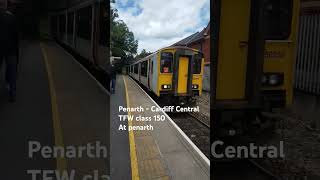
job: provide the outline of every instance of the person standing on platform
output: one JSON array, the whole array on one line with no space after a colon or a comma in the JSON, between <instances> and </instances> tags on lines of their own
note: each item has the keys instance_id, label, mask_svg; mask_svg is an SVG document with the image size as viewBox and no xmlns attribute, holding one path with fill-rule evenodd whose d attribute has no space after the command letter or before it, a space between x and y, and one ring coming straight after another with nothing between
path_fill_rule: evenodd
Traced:
<instances>
[{"instance_id":1,"label":"person standing on platform","mask_svg":"<svg viewBox=\"0 0 320 180\"><path fill-rule=\"evenodd\" d=\"M111 80L111 87L110 88L111 94L115 94L116 79L116 70L114 65L112 63L111 66L110 76Z\"/></svg>"},{"instance_id":2,"label":"person standing on platform","mask_svg":"<svg viewBox=\"0 0 320 180\"><path fill-rule=\"evenodd\" d=\"M16 98L16 88L17 70L19 58L19 37L17 21L15 16L7 9L8 1L6 0L0 0L0 70L4 60L6 66L5 69L5 78L7 86L9 93L9 102L15 102Z\"/></svg>"},{"instance_id":3,"label":"person standing on platform","mask_svg":"<svg viewBox=\"0 0 320 180\"><path fill-rule=\"evenodd\" d=\"M115 93L116 79L116 69L114 65L111 61L108 61L106 64L106 72L107 87L111 94L114 94Z\"/></svg>"}]
</instances>

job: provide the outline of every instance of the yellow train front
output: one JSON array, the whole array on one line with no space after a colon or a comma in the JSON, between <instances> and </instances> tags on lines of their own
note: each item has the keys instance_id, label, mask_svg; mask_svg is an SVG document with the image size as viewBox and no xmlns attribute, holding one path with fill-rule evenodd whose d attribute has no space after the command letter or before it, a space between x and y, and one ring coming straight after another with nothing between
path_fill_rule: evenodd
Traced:
<instances>
[{"instance_id":1,"label":"yellow train front","mask_svg":"<svg viewBox=\"0 0 320 180\"><path fill-rule=\"evenodd\" d=\"M292 103L293 93L293 80L298 21L299 13L299 0L283 0L279 1L269 0L262 1L254 0L242 0L238 1L228 0L217 0L214 5L215 9L215 23L213 26L217 35L214 39L214 47L212 65L215 70L212 77L213 95L213 116L212 127L215 127L214 137L230 137L241 136L257 132L261 132L261 129L268 125L265 111L269 112L276 108L284 108L288 106Z\"/></svg>"},{"instance_id":2,"label":"yellow train front","mask_svg":"<svg viewBox=\"0 0 320 180\"><path fill-rule=\"evenodd\" d=\"M202 86L204 58L202 53L197 50L185 47L167 47L169 48L164 48L130 65L129 70L129 75L162 100L167 100L168 103L177 103L181 105L189 103L194 96L200 96L202 93Z\"/></svg>"}]
</instances>

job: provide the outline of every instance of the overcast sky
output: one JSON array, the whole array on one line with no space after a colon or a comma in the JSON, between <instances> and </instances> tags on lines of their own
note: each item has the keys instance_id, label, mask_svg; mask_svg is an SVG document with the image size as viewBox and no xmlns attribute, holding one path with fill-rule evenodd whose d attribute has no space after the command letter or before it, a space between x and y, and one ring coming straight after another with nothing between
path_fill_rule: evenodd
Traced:
<instances>
[{"instance_id":1,"label":"overcast sky","mask_svg":"<svg viewBox=\"0 0 320 180\"><path fill-rule=\"evenodd\" d=\"M116 4L111 5L117 9L118 9L119 19L123 20L134 34L135 38L139 40L138 52L140 53L142 49L146 49L148 51L154 51L172 44L195 32L200 31L208 24L210 16L210 0L116 0Z\"/></svg>"}]
</instances>

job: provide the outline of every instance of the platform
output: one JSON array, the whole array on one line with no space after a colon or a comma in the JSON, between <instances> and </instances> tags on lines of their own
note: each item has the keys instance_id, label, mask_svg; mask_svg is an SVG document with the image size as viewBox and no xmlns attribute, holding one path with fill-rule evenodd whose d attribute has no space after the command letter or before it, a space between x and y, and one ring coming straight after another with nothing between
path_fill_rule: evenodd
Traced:
<instances>
[{"instance_id":1,"label":"platform","mask_svg":"<svg viewBox=\"0 0 320 180\"><path fill-rule=\"evenodd\" d=\"M133 113L132 114L152 117L154 115L165 115L165 122L151 122L150 125L154 126L154 131L118 131L119 123L129 126L144 125L145 122L120 122L118 114L127 115L132 113L119 113L118 106L129 107L141 106L145 107L158 106L132 79L126 76L118 76L117 81L116 93L110 97L107 91L69 54L53 41L24 41L21 45L21 56L19 68L17 95L16 103L8 103L2 72L0 78L0 122L1 126L0 135L1 145L3 153L1 163L6 165L2 177L6 179L30 179L31 175L26 174L27 170L35 169L64 170L76 170L76 179L80 179L83 175L92 174L94 170L98 170L100 175L104 175L110 168L111 179L174 179L190 179L205 180L210 178L209 173L210 165L208 160L164 112L151 113L153 112ZM110 152L110 167L108 158L76 158L72 159L60 158L56 159L52 158L47 159L38 154L33 158L28 158L28 145L29 141L38 141L41 145L50 147L61 146L82 146L90 143L99 142L103 145L111 143Z\"/></svg>"},{"instance_id":2,"label":"platform","mask_svg":"<svg viewBox=\"0 0 320 180\"><path fill-rule=\"evenodd\" d=\"M148 124L153 126L153 130L131 131L128 134L130 149L131 173L132 177L137 177L140 179L162 179L183 180L187 179L194 180L210 180L210 162L182 131L164 112L152 112L147 110L143 112L131 112L127 114L137 116L152 117L155 115L164 115L166 119L161 122L149 121L151 122L132 121L128 121L126 125L137 126L144 126ZM158 106L137 84L134 80L127 76L118 76L117 79L116 95L111 97L111 109L116 112L119 108L117 102L120 97L117 93L123 94L123 88L125 88L126 103L128 107L137 107L141 106L145 109L149 108L152 106ZM119 124L119 116L114 116L111 120L111 122ZM115 125L112 131L118 131ZM123 155L129 158L128 152ZM125 81L123 86L121 81ZM112 160L110 165L113 166ZM111 172L111 178L113 177Z\"/></svg>"},{"instance_id":3,"label":"platform","mask_svg":"<svg viewBox=\"0 0 320 180\"><path fill-rule=\"evenodd\" d=\"M76 169L76 178L85 174L93 174L92 170L97 169L100 174L105 174L109 166L107 158L98 158L92 159L84 158L64 159L44 158L39 154L32 158L28 158L28 141L35 141L39 142L44 146L82 146L89 143L100 142L104 145L108 144L109 136L109 124L107 121L107 111L109 108L109 97L107 93L74 59L53 41L23 41L20 48L20 60L17 87L17 101L14 103L8 103L2 72L0 78L0 114L1 160L1 164L5 164L1 177L5 179L31 179L31 176L27 174L27 170L34 169L51 169L49 170L62 169Z\"/></svg>"}]
</instances>

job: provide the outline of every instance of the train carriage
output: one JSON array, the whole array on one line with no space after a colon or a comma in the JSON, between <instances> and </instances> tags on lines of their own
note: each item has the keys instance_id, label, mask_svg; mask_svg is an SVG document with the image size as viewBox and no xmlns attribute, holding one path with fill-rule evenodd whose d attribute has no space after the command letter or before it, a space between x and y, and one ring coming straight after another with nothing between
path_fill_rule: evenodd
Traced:
<instances>
[{"instance_id":1,"label":"train carriage","mask_svg":"<svg viewBox=\"0 0 320 180\"><path fill-rule=\"evenodd\" d=\"M186 104L195 96L200 96L202 93L202 83L204 64L203 54L197 50L185 47L166 47L130 65L129 70L129 75L152 92L158 97L163 97L163 99L168 99L170 103L177 102L181 104Z\"/></svg>"},{"instance_id":2,"label":"train carriage","mask_svg":"<svg viewBox=\"0 0 320 180\"><path fill-rule=\"evenodd\" d=\"M265 40L266 38L263 70L262 85L263 89L262 94L265 105L273 108L280 107L285 107L292 104L293 94L294 70L296 55L298 22L299 16L299 0L283 0L279 1L268 0L265 4Z\"/></svg>"},{"instance_id":3,"label":"train carriage","mask_svg":"<svg viewBox=\"0 0 320 180\"><path fill-rule=\"evenodd\" d=\"M108 43L109 32L107 24L109 22L107 12L106 10L107 6L106 2L103 1L89 0L79 2L79 1L73 3L68 7L61 10L55 12L51 12L49 15L51 33L52 37L60 43L66 46L76 53L87 60L89 64L91 64L95 67L100 70L106 71L107 66L106 65L109 60L109 41Z\"/></svg>"},{"instance_id":4,"label":"train carriage","mask_svg":"<svg viewBox=\"0 0 320 180\"><path fill-rule=\"evenodd\" d=\"M214 28L216 35L213 46L213 56L215 58L212 64L214 71L212 75L212 100L214 121L211 122L215 128L214 137L221 137L225 138L242 136L259 132L259 128L268 125L264 116L262 112L271 111L275 108L284 108L292 104L293 92L294 69L297 41L297 32L300 0L267 0L263 1L253 0L241 0L237 1L229 0L217 0L214 4ZM267 121L272 125L273 121Z\"/></svg>"}]
</instances>

